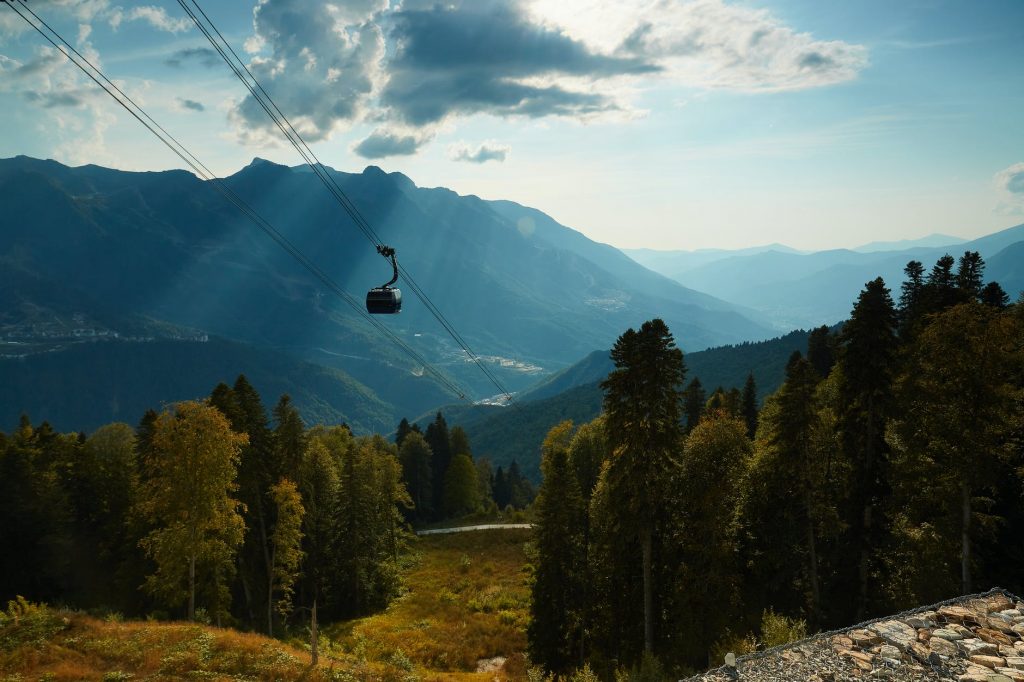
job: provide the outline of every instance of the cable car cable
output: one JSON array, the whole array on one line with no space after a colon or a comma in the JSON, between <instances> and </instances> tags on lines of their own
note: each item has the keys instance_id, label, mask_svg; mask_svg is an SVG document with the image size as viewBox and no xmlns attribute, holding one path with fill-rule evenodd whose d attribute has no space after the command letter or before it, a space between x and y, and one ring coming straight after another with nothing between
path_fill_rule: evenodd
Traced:
<instances>
[{"instance_id":1,"label":"cable car cable","mask_svg":"<svg viewBox=\"0 0 1024 682\"><path fill-rule=\"evenodd\" d=\"M179 142L93 64L21 0L4 2L30 26L74 64L171 150L201 178L209 183L229 201L322 283L326 288L354 308L363 318L389 338L444 386L464 401L471 402L457 384L431 365L391 330L363 310L357 301L345 291L275 228L225 184L183 145ZM56 37L57 42L17 8L16 3ZM76 60L59 42L63 44L82 61ZM99 77L90 72L81 62L89 66Z\"/></svg>"},{"instance_id":2,"label":"cable car cable","mask_svg":"<svg viewBox=\"0 0 1024 682\"><path fill-rule=\"evenodd\" d=\"M263 109L346 212L363 234L379 250L383 242L344 191L274 101L234 50L196 0L189 0L209 25L209 29L184 0L177 2L193 21L229 67ZM410 285L414 293L428 310L505 398L506 402L512 403L512 395L473 350L415 280L405 267L399 266L402 276ZM221 42L214 38L214 32Z\"/></svg>"}]
</instances>

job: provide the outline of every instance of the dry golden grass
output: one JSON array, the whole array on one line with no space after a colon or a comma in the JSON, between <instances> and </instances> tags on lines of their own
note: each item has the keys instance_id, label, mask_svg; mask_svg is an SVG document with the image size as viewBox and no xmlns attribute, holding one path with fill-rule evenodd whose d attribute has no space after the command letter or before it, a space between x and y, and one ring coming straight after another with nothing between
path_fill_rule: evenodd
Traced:
<instances>
[{"instance_id":1,"label":"dry golden grass","mask_svg":"<svg viewBox=\"0 0 1024 682\"><path fill-rule=\"evenodd\" d=\"M497 530L430 536L417 540L404 574L406 593L381 614L324 628L320 667L311 670L308 650L298 641L288 644L264 636L188 623L118 622L21 603L0 614L0 681L143 680L205 679L210 680L278 680L406 682L444 680L489 682L526 679L525 632L529 604L525 549L529 530ZM478 661L501 656L507 661L495 671L476 673Z\"/></svg>"},{"instance_id":2,"label":"dry golden grass","mask_svg":"<svg viewBox=\"0 0 1024 682\"><path fill-rule=\"evenodd\" d=\"M381 614L329 627L326 632L344 652L368 660L398 666L426 680L456 679L468 680L525 679L526 624L529 610L529 589L527 585L525 545L530 536L530 530L490 530L420 537L415 546L416 557L405 573L406 593ZM501 656L508 660L500 670L487 673L475 673L479 661Z\"/></svg>"}]
</instances>

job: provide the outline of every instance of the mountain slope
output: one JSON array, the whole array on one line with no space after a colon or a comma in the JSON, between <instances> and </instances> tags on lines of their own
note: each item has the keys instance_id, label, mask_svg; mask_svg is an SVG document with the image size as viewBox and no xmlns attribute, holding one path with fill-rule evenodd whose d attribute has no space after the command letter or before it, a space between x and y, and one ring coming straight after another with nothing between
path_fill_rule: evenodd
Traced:
<instances>
[{"instance_id":1,"label":"mountain slope","mask_svg":"<svg viewBox=\"0 0 1024 682\"><path fill-rule=\"evenodd\" d=\"M279 353L214 338L206 342L159 340L144 342L106 341L79 344L54 352L41 353L22 358L0 358L0 431L12 431L21 413L26 413L36 422L48 419L57 429L90 431L113 420L136 424L146 410L181 400L205 398L219 381L231 384L243 372L265 400L268 413L281 394L288 393L308 424L337 424L346 422L358 432L385 432L393 428L398 410L341 371L300 361Z\"/></svg>"},{"instance_id":2,"label":"mountain slope","mask_svg":"<svg viewBox=\"0 0 1024 682\"><path fill-rule=\"evenodd\" d=\"M495 465L507 466L515 458L529 478L539 481L540 445L548 430L562 420L570 419L578 424L591 420L601 412L603 397L599 384L613 368L608 351L594 351L577 363L543 381L520 397L519 409L488 406L453 406L442 409L449 425L460 425L467 431L476 456L490 458ZM760 399L773 392L783 383L786 363L794 351L806 352L808 331L798 330L772 340L714 348L686 354L687 381L698 377L709 394L718 386L742 388L750 371L754 374ZM420 417L417 421L424 429L435 416L431 413Z\"/></svg>"}]
</instances>

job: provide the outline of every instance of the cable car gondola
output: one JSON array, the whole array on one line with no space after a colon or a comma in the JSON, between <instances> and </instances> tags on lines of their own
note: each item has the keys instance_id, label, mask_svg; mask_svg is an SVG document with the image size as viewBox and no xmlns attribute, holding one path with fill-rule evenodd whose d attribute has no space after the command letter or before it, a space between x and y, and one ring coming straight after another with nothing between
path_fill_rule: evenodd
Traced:
<instances>
[{"instance_id":1,"label":"cable car gondola","mask_svg":"<svg viewBox=\"0 0 1024 682\"><path fill-rule=\"evenodd\" d=\"M394 249L387 246L379 245L376 250L386 258L390 258L393 268L393 277L389 282L379 287L369 290L366 297L366 307L369 314L395 314L401 312L402 300L401 290L391 286L397 281L399 275Z\"/></svg>"}]
</instances>

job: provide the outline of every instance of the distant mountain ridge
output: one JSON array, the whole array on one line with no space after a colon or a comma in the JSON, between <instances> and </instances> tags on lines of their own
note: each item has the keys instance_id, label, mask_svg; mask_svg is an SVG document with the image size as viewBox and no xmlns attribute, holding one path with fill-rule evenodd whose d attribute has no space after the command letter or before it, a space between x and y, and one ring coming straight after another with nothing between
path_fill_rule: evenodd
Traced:
<instances>
[{"instance_id":1,"label":"distant mountain ridge","mask_svg":"<svg viewBox=\"0 0 1024 682\"><path fill-rule=\"evenodd\" d=\"M881 275L891 290L898 291L907 262L918 259L928 269L946 252L958 258L965 250L978 251L989 264L985 274L986 281L998 281L1014 300L1024 289L1024 259L1014 257L1024 239L1024 224L969 241L938 234L903 242L879 242L852 249L837 249L808 253L764 247L733 252L717 252L712 259L694 256L697 252L636 253L628 252L639 262L685 285L725 300L737 302L755 310L776 326L791 328L836 323L849 315L852 300L848 292L860 290L866 282ZM950 245L932 245L951 239Z\"/></svg>"},{"instance_id":2,"label":"distant mountain ridge","mask_svg":"<svg viewBox=\"0 0 1024 682\"><path fill-rule=\"evenodd\" d=\"M206 184L185 171L138 173L18 157L0 161L0 208L5 214L0 260L0 343L12 333L43 329L32 320L101 320L109 331L127 334L127 320L147 320L158 329L187 329L341 371L394 419L452 401L454 395L348 308L330 296L284 252ZM624 329L656 316L666 318L687 350L770 336L770 327L747 317L742 307L687 288L550 219L541 212L509 202L490 202L441 188L418 188L408 177L371 166L357 174L330 171L384 241L397 247L399 259L510 391L535 383L537 376L567 366L594 347L608 346ZM250 203L360 304L364 291L389 279L390 269L307 170L257 160L222 181ZM407 289L404 312L381 322L476 398L497 392ZM372 420L338 410L339 415L368 428ZM18 415L0 414L0 424Z\"/></svg>"}]
</instances>

